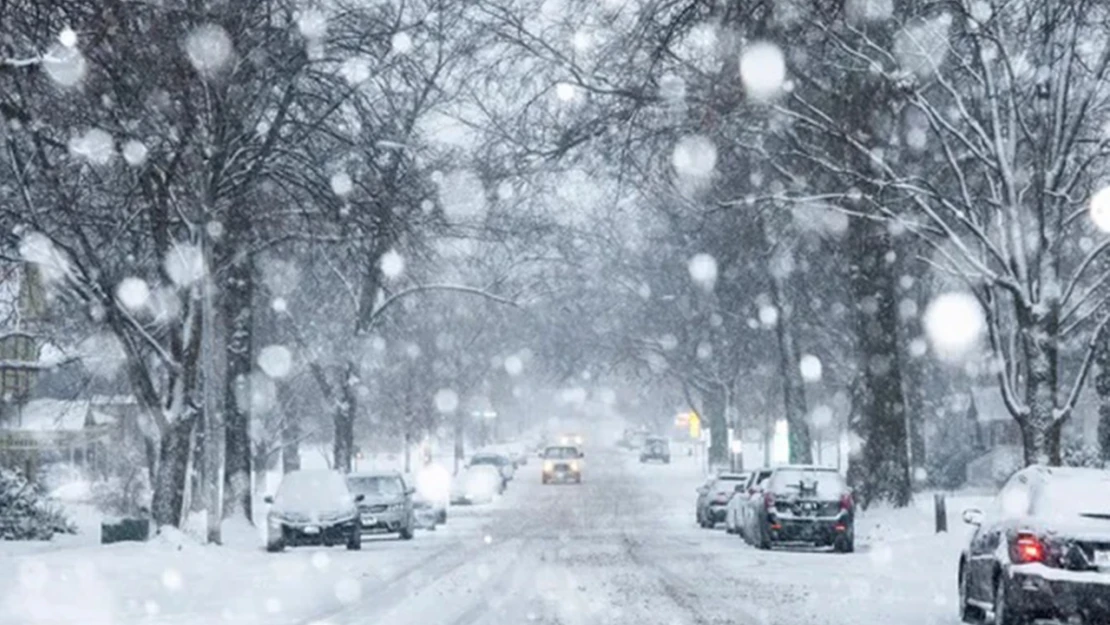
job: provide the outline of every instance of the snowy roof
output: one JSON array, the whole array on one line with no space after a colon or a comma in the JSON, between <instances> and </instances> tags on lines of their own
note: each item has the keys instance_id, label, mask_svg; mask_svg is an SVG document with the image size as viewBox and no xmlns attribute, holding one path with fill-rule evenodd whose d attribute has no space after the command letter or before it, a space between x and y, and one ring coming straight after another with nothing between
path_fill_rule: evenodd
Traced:
<instances>
[{"instance_id":1,"label":"snowy roof","mask_svg":"<svg viewBox=\"0 0 1110 625\"><path fill-rule=\"evenodd\" d=\"M87 420L91 415L92 425L102 425L116 422L116 417L100 410L93 409L93 404L90 399L69 400L42 398L29 401L5 426L10 429L34 431L80 430L86 427Z\"/></svg>"}]
</instances>

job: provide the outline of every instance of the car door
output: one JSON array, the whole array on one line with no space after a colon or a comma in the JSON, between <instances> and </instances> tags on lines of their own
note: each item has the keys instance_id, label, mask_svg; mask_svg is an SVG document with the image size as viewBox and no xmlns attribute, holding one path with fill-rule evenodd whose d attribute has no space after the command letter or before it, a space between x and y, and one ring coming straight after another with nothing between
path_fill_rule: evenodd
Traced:
<instances>
[{"instance_id":1,"label":"car door","mask_svg":"<svg viewBox=\"0 0 1110 625\"><path fill-rule=\"evenodd\" d=\"M762 489L771 476L772 472L768 470L762 470L756 472L749 483L749 487L744 494L744 499L742 509L742 524L746 536L752 536L755 529L755 520L758 518L756 506L762 504Z\"/></svg>"},{"instance_id":2,"label":"car door","mask_svg":"<svg viewBox=\"0 0 1110 625\"><path fill-rule=\"evenodd\" d=\"M969 595L975 599L988 602L993 600L994 569L997 562L997 550L1004 539L1007 531L1014 523L1015 514L1022 516L1027 513L1030 502L1031 487L1029 476L1024 473L1016 473L1002 488L984 517L983 521L974 532L969 545Z\"/></svg>"}]
</instances>

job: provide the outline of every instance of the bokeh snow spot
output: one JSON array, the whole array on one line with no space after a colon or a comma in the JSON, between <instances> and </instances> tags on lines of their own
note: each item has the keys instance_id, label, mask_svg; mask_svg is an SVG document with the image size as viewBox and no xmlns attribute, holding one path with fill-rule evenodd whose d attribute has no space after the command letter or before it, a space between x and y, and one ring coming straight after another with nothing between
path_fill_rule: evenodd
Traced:
<instances>
[{"instance_id":1,"label":"bokeh snow spot","mask_svg":"<svg viewBox=\"0 0 1110 625\"><path fill-rule=\"evenodd\" d=\"M45 281L50 282L63 279L70 273L70 265L66 257L50 238L40 232L30 231L22 235L19 243L18 250L21 258L25 261L36 265Z\"/></svg>"},{"instance_id":2,"label":"bokeh snow spot","mask_svg":"<svg viewBox=\"0 0 1110 625\"><path fill-rule=\"evenodd\" d=\"M714 171L717 161L717 149L711 140L702 135L690 135L682 138L676 143L672 157L672 162L676 172L681 176L694 179L704 179L710 177Z\"/></svg>"},{"instance_id":3,"label":"bokeh snow spot","mask_svg":"<svg viewBox=\"0 0 1110 625\"><path fill-rule=\"evenodd\" d=\"M484 536L483 541L483 542L488 545L492 543L493 539L492 540L492 536L488 534Z\"/></svg>"},{"instance_id":4,"label":"bokeh snow spot","mask_svg":"<svg viewBox=\"0 0 1110 625\"><path fill-rule=\"evenodd\" d=\"M667 73L662 76L659 81L659 96L666 101L673 103L681 103L686 99L687 89L686 83L684 79L677 75L672 73Z\"/></svg>"},{"instance_id":5,"label":"bokeh snow spot","mask_svg":"<svg viewBox=\"0 0 1110 625\"><path fill-rule=\"evenodd\" d=\"M99 128L92 128L87 130L82 134L71 137L68 143L68 152L75 158L84 160L95 165L105 165L110 162L115 153L115 147L114 140L111 134Z\"/></svg>"},{"instance_id":6,"label":"bokeh snow spot","mask_svg":"<svg viewBox=\"0 0 1110 625\"><path fill-rule=\"evenodd\" d=\"M321 11L314 9L306 9L300 13L297 19L297 27L302 36L308 39L320 39L326 35L328 25L326 15Z\"/></svg>"},{"instance_id":7,"label":"bokeh snow spot","mask_svg":"<svg viewBox=\"0 0 1110 625\"><path fill-rule=\"evenodd\" d=\"M125 142L122 148L122 154L126 162L132 166L140 166L144 164L148 155L148 148L140 141L132 139Z\"/></svg>"},{"instance_id":8,"label":"bokeh snow spot","mask_svg":"<svg viewBox=\"0 0 1110 625\"><path fill-rule=\"evenodd\" d=\"M80 51L75 47L62 44L54 44L42 58L42 68L50 79L60 86L68 88L78 85L86 76L88 69L87 61Z\"/></svg>"},{"instance_id":9,"label":"bokeh snow spot","mask_svg":"<svg viewBox=\"0 0 1110 625\"><path fill-rule=\"evenodd\" d=\"M183 579L181 573L175 569L171 568L167 568L162 572L161 580L164 587L171 592L180 590L183 585Z\"/></svg>"},{"instance_id":10,"label":"bokeh snow spot","mask_svg":"<svg viewBox=\"0 0 1110 625\"><path fill-rule=\"evenodd\" d=\"M1099 190L1091 197L1089 205L1090 216L1095 226L1100 230L1104 232L1110 232L1110 185Z\"/></svg>"},{"instance_id":11,"label":"bokeh snow spot","mask_svg":"<svg viewBox=\"0 0 1110 625\"><path fill-rule=\"evenodd\" d=\"M759 323L766 327L772 327L777 324L779 315L777 308L768 304L760 306L758 313Z\"/></svg>"},{"instance_id":12,"label":"bokeh snow spot","mask_svg":"<svg viewBox=\"0 0 1110 625\"><path fill-rule=\"evenodd\" d=\"M924 329L934 350L943 361L959 361L965 358L973 349L977 347L986 328L986 324L980 304L972 295L962 292L952 292L939 295L930 302L925 311L923 318Z\"/></svg>"},{"instance_id":13,"label":"bokeh snow spot","mask_svg":"<svg viewBox=\"0 0 1110 625\"><path fill-rule=\"evenodd\" d=\"M389 250L381 257L380 266L382 273L386 278L393 279L397 279L403 274L405 267L405 261L403 256L395 250Z\"/></svg>"},{"instance_id":14,"label":"bokeh snow spot","mask_svg":"<svg viewBox=\"0 0 1110 625\"><path fill-rule=\"evenodd\" d=\"M451 389L444 388L438 390L434 396L434 401L437 411L443 414L452 413L458 408L459 400L457 393Z\"/></svg>"},{"instance_id":15,"label":"bokeh snow spot","mask_svg":"<svg viewBox=\"0 0 1110 625\"><path fill-rule=\"evenodd\" d=\"M361 57L353 57L344 61L339 70L339 74L351 85L357 85L369 79L371 74L371 69L369 61L365 58Z\"/></svg>"},{"instance_id":16,"label":"bokeh snow spot","mask_svg":"<svg viewBox=\"0 0 1110 625\"><path fill-rule=\"evenodd\" d=\"M229 62L233 55L233 44L228 34L221 26L214 24L204 24L193 29L187 36L185 42L185 52L194 69L203 77L210 77L220 72Z\"/></svg>"},{"instance_id":17,"label":"bokeh snow spot","mask_svg":"<svg viewBox=\"0 0 1110 625\"><path fill-rule=\"evenodd\" d=\"M455 219L463 219L480 217L486 211L486 195L484 185L475 173L467 169L459 169L439 177L439 198L447 217Z\"/></svg>"},{"instance_id":18,"label":"bokeh snow spot","mask_svg":"<svg viewBox=\"0 0 1110 625\"><path fill-rule=\"evenodd\" d=\"M334 590L336 598L343 604L351 604L356 602L361 598L362 590L360 582L356 579L350 578L344 578L337 582Z\"/></svg>"},{"instance_id":19,"label":"bokeh snow spot","mask_svg":"<svg viewBox=\"0 0 1110 625\"><path fill-rule=\"evenodd\" d=\"M58 39L61 44L66 47L71 48L76 46L78 42L78 35L71 27L67 26L60 31Z\"/></svg>"},{"instance_id":20,"label":"bokeh snow spot","mask_svg":"<svg viewBox=\"0 0 1110 625\"><path fill-rule=\"evenodd\" d=\"M814 426L821 429L829 427L832 423L834 415L833 409L829 406L825 404L820 404L814 408L811 414L811 420Z\"/></svg>"},{"instance_id":21,"label":"bokeh snow spot","mask_svg":"<svg viewBox=\"0 0 1110 625\"><path fill-rule=\"evenodd\" d=\"M151 599L149 599L143 602L143 609L145 613L149 616L157 616L160 612L160 607L158 603Z\"/></svg>"},{"instance_id":22,"label":"bokeh snow spot","mask_svg":"<svg viewBox=\"0 0 1110 625\"><path fill-rule=\"evenodd\" d=\"M127 356L121 343L115 335L105 332L90 335L77 345L77 353L84 368L92 374L106 378L113 378L126 362Z\"/></svg>"},{"instance_id":23,"label":"bokeh snow spot","mask_svg":"<svg viewBox=\"0 0 1110 625\"><path fill-rule=\"evenodd\" d=\"M259 366L265 374L271 378L284 378L289 374L292 368L293 359L291 351L285 345L269 345L260 350L257 361Z\"/></svg>"},{"instance_id":24,"label":"bokeh snow spot","mask_svg":"<svg viewBox=\"0 0 1110 625\"><path fill-rule=\"evenodd\" d=\"M177 243L169 250L164 261L164 267L168 276L177 286L182 287L190 286L203 278L206 274L206 270L203 252L199 246L187 243Z\"/></svg>"},{"instance_id":25,"label":"bokeh snow spot","mask_svg":"<svg viewBox=\"0 0 1110 625\"><path fill-rule=\"evenodd\" d=\"M117 286L116 295L122 305L132 311L138 311L145 307L149 300L151 292L146 282L140 278L132 277L128 277L123 279Z\"/></svg>"},{"instance_id":26,"label":"bokeh snow spot","mask_svg":"<svg viewBox=\"0 0 1110 625\"><path fill-rule=\"evenodd\" d=\"M411 36L405 32L399 32L394 34L391 40L391 51L396 54L403 55L407 54L413 50L413 41Z\"/></svg>"},{"instance_id":27,"label":"bokeh snow spot","mask_svg":"<svg viewBox=\"0 0 1110 625\"><path fill-rule=\"evenodd\" d=\"M322 571L328 568L330 561L328 554L322 551L318 551L313 553L310 560L313 567Z\"/></svg>"},{"instance_id":28,"label":"bokeh snow spot","mask_svg":"<svg viewBox=\"0 0 1110 625\"><path fill-rule=\"evenodd\" d=\"M555 93L558 100L564 102L572 102L579 97L579 89L575 84L564 82L560 82L556 84Z\"/></svg>"},{"instance_id":29,"label":"bokeh snow spot","mask_svg":"<svg viewBox=\"0 0 1110 625\"><path fill-rule=\"evenodd\" d=\"M740 63L740 74L747 96L757 100L769 100L778 95L783 89L783 85L786 78L786 68L784 55L778 46L769 42L756 42L746 47L741 54Z\"/></svg>"},{"instance_id":30,"label":"bokeh snow spot","mask_svg":"<svg viewBox=\"0 0 1110 625\"><path fill-rule=\"evenodd\" d=\"M340 197L345 197L353 191L353 181L349 174L345 172L337 172L330 177L330 185L333 192Z\"/></svg>"},{"instance_id":31,"label":"bokeh snow spot","mask_svg":"<svg viewBox=\"0 0 1110 625\"><path fill-rule=\"evenodd\" d=\"M278 314L287 312L288 308L287 300L283 297L274 297L271 302L271 309Z\"/></svg>"},{"instance_id":32,"label":"bokeh snow spot","mask_svg":"<svg viewBox=\"0 0 1110 625\"><path fill-rule=\"evenodd\" d=\"M712 345L707 341L702 341L697 345L696 352L696 357L700 360L707 360L711 358L713 353Z\"/></svg>"},{"instance_id":33,"label":"bokeh snow spot","mask_svg":"<svg viewBox=\"0 0 1110 625\"><path fill-rule=\"evenodd\" d=\"M810 354L805 354L800 359L799 365L802 378L807 382L815 383L820 381L822 377L822 364L820 360L817 356Z\"/></svg>"},{"instance_id":34,"label":"bokeh snow spot","mask_svg":"<svg viewBox=\"0 0 1110 625\"><path fill-rule=\"evenodd\" d=\"M504 359L504 369L509 375L515 377L520 375L523 371L524 365L522 359L516 355L510 355Z\"/></svg>"},{"instance_id":35,"label":"bokeh snow spot","mask_svg":"<svg viewBox=\"0 0 1110 625\"><path fill-rule=\"evenodd\" d=\"M700 253L693 256L688 263L688 271L693 281L701 287L707 290L713 289L718 275L718 269L716 261L710 254Z\"/></svg>"}]
</instances>

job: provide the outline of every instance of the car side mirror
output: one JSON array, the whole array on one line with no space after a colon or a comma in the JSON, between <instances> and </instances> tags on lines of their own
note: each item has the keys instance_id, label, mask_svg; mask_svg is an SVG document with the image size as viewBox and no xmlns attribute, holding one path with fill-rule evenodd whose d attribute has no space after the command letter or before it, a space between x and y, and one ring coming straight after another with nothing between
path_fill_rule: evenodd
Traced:
<instances>
[{"instance_id":1,"label":"car side mirror","mask_svg":"<svg viewBox=\"0 0 1110 625\"><path fill-rule=\"evenodd\" d=\"M356 502L361 502L365 500L365 495L363 494L359 494L355 495L354 500Z\"/></svg>"},{"instance_id":2,"label":"car side mirror","mask_svg":"<svg viewBox=\"0 0 1110 625\"><path fill-rule=\"evenodd\" d=\"M578 456L579 458L583 458L585 457L585 453L583 452L579 452Z\"/></svg>"},{"instance_id":3,"label":"car side mirror","mask_svg":"<svg viewBox=\"0 0 1110 625\"><path fill-rule=\"evenodd\" d=\"M411 495L415 493L416 489L412 487L408 487L404 490L406 495Z\"/></svg>"},{"instance_id":4,"label":"car side mirror","mask_svg":"<svg viewBox=\"0 0 1110 625\"><path fill-rule=\"evenodd\" d=\"M976 508L970 508L963 511L962 516L964 523L971 525L979 526L983 523L984 516L983 512Z\"/></svg>"},{"instance_id":5,"label":"car side mirror","mask_svg":"<svg viewBox=\"0 0 1110 625\"><path fill-rule=\"evenodd\" d=\"M274 500L272 496L266 495L263 499L264 503L269 504L273 504Z\"/></svg>"}]
</instances>

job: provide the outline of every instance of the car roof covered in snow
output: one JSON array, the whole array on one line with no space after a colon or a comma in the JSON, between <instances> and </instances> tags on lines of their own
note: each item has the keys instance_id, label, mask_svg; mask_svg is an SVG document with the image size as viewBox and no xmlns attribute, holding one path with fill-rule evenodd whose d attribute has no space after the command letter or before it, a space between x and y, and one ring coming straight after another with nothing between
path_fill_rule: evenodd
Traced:
<instances>
[{"instance_id":1,"label":"car roof covered in snow","mask_svg":"<svg viewBox=\"0 0 1110 625\"><path fill-rule=\"evenodd\" d=\"M394 470L370 470L351 473L346 476L347 480L354 478L370 478L393 477L403 477L401 472Z\"/></svg>"}]
</instances>

